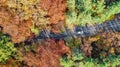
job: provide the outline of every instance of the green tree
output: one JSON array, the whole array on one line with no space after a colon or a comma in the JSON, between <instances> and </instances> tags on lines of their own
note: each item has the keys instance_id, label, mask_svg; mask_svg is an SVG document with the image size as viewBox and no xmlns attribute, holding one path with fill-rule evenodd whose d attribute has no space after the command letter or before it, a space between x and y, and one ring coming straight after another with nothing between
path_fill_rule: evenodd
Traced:
<instances>
[{"instance_id":1,"label":"green tree","mask_svg":"<svg viewBox=\"0 0 120 67\"><path fill-rule=\"evenodd\" d=\"M0 62L3 63L4 63L15 55L17 50L16 49L14 46L14 45L11 41L10 43L10 39L6 36L0 33Z\"/></svg>"},{"instance_id":2,"label":"green tree","mask_svg":"<svg viewBox=\"0 0 120 67\"><path fill-rule=\"evenodd\" d=\"M66 22L69 26L69 24L71 25L75 24L79 25L83 25L83 27L86 23L90 23L91 24L104 22L111 19L113 16L114 18L114 14L116 14L120 12L120 1L116 1L109 4L110 5L105 5L105 0L67 0L68 12L67 10L66 17L67 17Z\"/></svg>"}]
</instances>

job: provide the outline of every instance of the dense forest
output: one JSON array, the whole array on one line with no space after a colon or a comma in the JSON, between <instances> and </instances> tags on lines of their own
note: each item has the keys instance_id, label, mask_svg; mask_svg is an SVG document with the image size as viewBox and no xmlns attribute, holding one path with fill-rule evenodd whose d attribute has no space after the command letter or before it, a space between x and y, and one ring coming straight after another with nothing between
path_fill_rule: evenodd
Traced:
<instances>
[{"instance_id":1,"label":"dense forest","mask_svg":"<svg viewBox=\"0 0 120 67\"><path fill-rule=\"evenodd\" d=\"M120 67L120 0L0 0L0 67Z\"/></svg>"}]
</instances>

